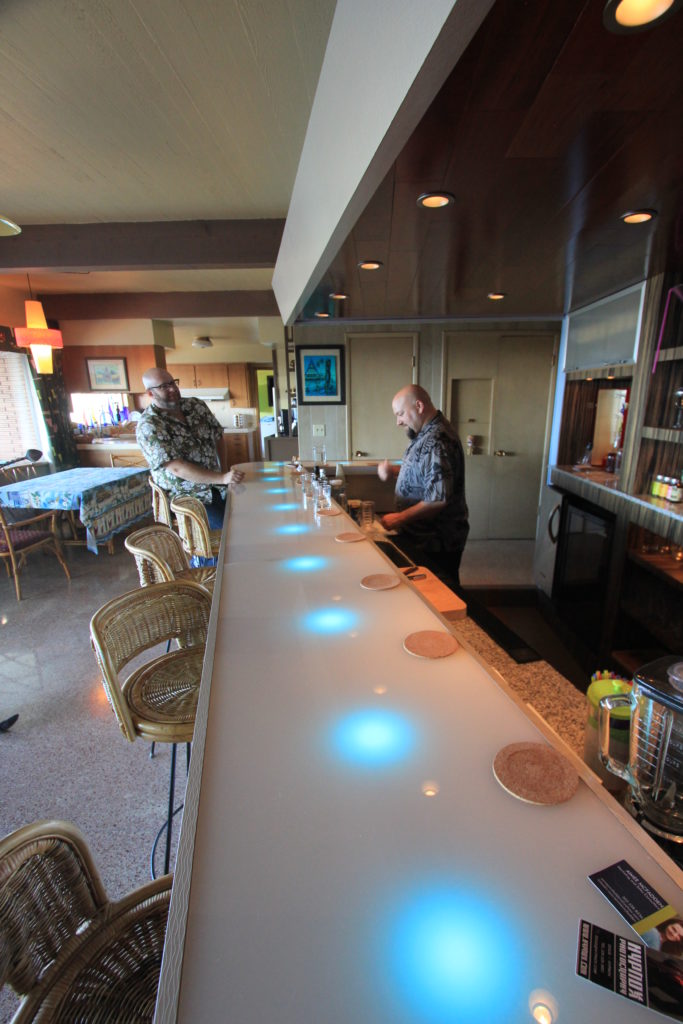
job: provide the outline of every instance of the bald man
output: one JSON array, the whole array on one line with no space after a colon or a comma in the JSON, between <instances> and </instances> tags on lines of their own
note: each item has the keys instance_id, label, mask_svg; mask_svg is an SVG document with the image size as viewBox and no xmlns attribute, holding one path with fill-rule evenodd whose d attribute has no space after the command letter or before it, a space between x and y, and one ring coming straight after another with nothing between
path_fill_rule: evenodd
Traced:
<instances>
[{"instance_id":1,"label":"bald man","mask_svg":"<svg viewBox=\"0 0 683 1024\"><path fill-rule=\"evenodd\" d=\"M451 425L434 405L427 391L420 386L411 384L403 388L393 397L392 408L398 426L404 427L410 442L400 466L392 465L386 460L378 465L378 476L384 481L396 478L395 497L396 511L383 516L382 521L386 529L397 530L396 543L413 561L428 568L448 585L459 587L459 568L469 529L468 514L464 486L464 454L460 440Z\"/></svg>"},{"instance_id":2,"label":"bald man","mask_svg":"<svg viewBox=\"0 0 683 1024\"><path fill-rule=\"evenodd\" d=\"M178 383L167 370L158 367L147 370L143 375L143 382L152 400L138 422L135 436L150 467L152 478L171 498L186 495L198 498L206 505L210 527L221 528L224 518L227 486L242 481L244 474L238 469L222 472L216 445L223 433L223 428L204 402L195 398L181 398Z\"/></svg>"}]
</instances>

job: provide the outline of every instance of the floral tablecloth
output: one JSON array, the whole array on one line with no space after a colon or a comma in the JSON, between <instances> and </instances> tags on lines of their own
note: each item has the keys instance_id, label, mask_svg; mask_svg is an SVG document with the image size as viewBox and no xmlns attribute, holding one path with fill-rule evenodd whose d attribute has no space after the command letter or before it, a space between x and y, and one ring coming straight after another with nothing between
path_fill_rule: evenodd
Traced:
<instances>
[{"instance_id":1,"label":"floral tablecloth","mask_svg":"<svg viewBox=\"0 0 683 1024\"><path fill-rule=\"evenodd\" d=\"M0 504L16 508L58 509L76 511L86 530L87 548L97 554L97 544L107 542L118 532L151 513L151 492L148 484L149 470L137 468L77 468L21 481L0 487Z\"/></svg>"}]
</instances>

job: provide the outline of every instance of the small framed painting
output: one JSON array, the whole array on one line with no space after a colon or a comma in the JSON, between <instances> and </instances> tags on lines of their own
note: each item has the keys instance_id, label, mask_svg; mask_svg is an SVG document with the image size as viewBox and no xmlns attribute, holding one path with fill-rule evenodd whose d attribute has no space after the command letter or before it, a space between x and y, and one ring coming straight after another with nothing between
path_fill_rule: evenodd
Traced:
<instances>
[{"instance_id":1,"label":"small framed painting","mask_svg":"<svg viewBox=\"0 0 683 1024\"><path fill-rule=\"evenodd\" d=\"M345 350L343 346L312 347L302 346L295 346L298 405L313 404L323 405L334 404L345 405L345 375L344 356Z\"/></svg>"},{"instance_id":2,"label":"small framed painting","mask_svg":"<svg viewBox=\"0 0 683 1024\"><path fill-rule=\"evenodd\" d=\"M122 391L126 393L129 389L129 385L125 358L88 358L86 361L91 391L102 391L109 392Z\"/></svg>"}]
</instances>

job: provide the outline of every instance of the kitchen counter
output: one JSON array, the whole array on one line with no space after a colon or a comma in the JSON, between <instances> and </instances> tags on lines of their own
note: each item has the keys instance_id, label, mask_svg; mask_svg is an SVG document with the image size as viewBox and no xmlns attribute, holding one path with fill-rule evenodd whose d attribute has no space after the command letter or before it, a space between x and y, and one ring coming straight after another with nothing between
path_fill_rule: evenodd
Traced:
<instances>
[{"instance_id":1,"label":"kitchen counter","mask_svg":"<svg viewBox=\"0 0 683 1024\"><path fill-rule=\"evenodd\" d=\"M436 1020L530 1022L532 994L542 988L560 1008L560 1020L619 1020L624 1024L652 1019L648 1011L575 976L579 918L628 936L629 928L588 881L588 874L625 857L670 903L679 903L683 874L616 802L558 734L579 710L558 694L552 669L540 687L536 667L505 664L503 654L469 619L446 624L402 577L390 591L371 592L358 585L367 574L398 572L371 543L336 544L335 535L353 527L345 515L317 519L301 505L300 490L285 467L248 465L245 486L232 496L223 534L169 921L156 1021L246 1024L274 1019L283 1024L390 1021L394 1024L433 1024ZM517 800L497 783L491 768L500 748L522 740L552 743L568 756L581 779L577 793L565 803L544 808ZM434 661L414 658L402 648L405 635L422 628L450 632L461 642L456 654ZM545 701L553 729L525 705L533 687L537 707Z\"/></svg>"}]
</instances>

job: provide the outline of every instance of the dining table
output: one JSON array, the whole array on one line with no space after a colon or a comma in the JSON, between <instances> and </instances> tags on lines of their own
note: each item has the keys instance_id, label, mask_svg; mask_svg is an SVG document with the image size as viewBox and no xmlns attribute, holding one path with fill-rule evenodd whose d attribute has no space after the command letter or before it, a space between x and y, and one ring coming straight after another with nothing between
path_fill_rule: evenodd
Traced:
<instances>
[{"instance_id":1,"label":"dining table","mask_svg":"<svg viewBox=\"0 0 683 1024\"><path fill-rule=\"evenodd\" d=\"M98 554L98 545L111 542L115 534L127 528L133 523L151 514L151 492L148 484L149 470L140 468L116 467L97 468L79 467L20 480L0 487L0 505L17 509L33 508L61 510L71 514L77 513L80 522L85 529L86 547L93 553Z\"/></svg>"},{"instance_id":2,"label":"dining table","mask_svg":"<svg viewBox=\"0 0 683 1024\"><path fill-rule=\"evenodd\" d=\"M291 465L244 464L245 481L230 494L219 557L155 1018L156 1024L358 1023L389 1024L462 1024L616 1020L628 1024L654 1019L649 1009L578 974L585 922L638 944L640 940L588 877L624 860L667 902L682 911L682 874L584 762L472 647L457 623L446 620L341 508L317 509L305 498ZM508 772L521 745L550 766L534 773L530 793Z\"/></svg>"}]
</instances>

